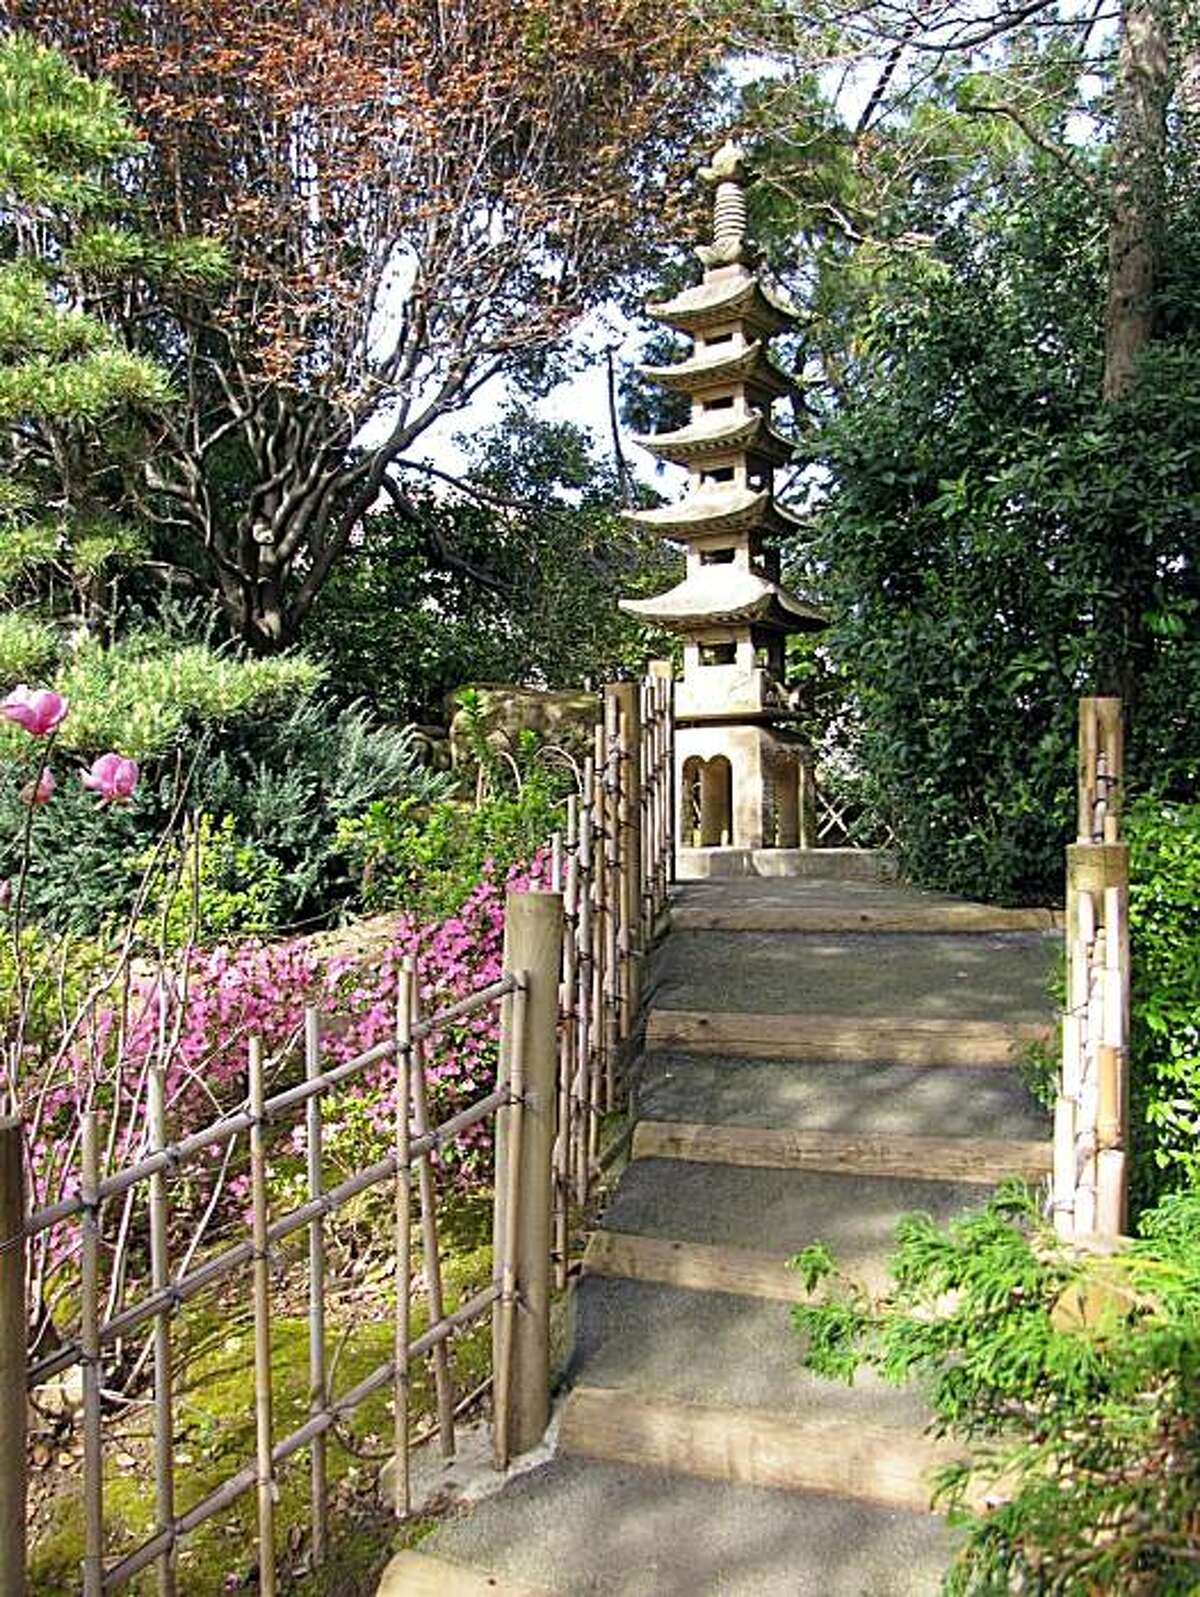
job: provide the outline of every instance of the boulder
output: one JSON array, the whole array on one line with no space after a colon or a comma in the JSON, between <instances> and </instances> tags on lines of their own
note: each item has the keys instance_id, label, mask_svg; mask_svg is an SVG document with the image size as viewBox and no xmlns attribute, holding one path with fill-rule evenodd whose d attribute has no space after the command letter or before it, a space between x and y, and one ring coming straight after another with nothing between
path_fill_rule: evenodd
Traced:
<instances>
[{"instance_id":1,"label":"boulder","mask_svg":"<svg viewBox=\"0 0 1200 1597\"><path fill-rule=\"evenodd\" d=\"M520 733L527 730L537 733L545 742L560 744L579 755L589 748L593 728L601 713L599 696L580 690L545 690L513 686L472 686L487 741L494 747L511 751L515 748ZM456 768L471 762L468 714L460 707L454 714L450 728L450 743L453 763Z\"/></svg>"}]
</instances>

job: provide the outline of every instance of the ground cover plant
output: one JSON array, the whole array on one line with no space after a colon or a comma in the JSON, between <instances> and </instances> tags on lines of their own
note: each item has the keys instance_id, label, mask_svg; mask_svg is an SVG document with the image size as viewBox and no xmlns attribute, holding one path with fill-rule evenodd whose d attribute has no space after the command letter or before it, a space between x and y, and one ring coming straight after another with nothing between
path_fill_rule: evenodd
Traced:
<instances>
[{"instance_id":1,"label":"ground cover plant","mask_svg":"<svg viewBox=\"0 0 1200 1597\"><path fill-rule=\"evenodd\" d=\"M1015 1185L939 1230L927 1216L911 1215L899 1226L889 1289L877 1303L836 1272L835 1260L818 1244L793 1260L816 1298L793 1311L797 1327L808 1339L807 1362L824 1375L848 1380L864 1364L894 1383L921 1378L928 1392L937 1432L963 1442L967 1461L942 1471L936 1500L965 1535L943 1589L959 1597L1032 1590L1081 1597L1097 1592L1178 1597L1195 1592L1200 1562L1200 1191L1174 1193L1143 1215L1137 1239L1121 1252L1098 1256L1060 1244L1041 1217L1038 1194Z\"/></svg>"}]
</instances>

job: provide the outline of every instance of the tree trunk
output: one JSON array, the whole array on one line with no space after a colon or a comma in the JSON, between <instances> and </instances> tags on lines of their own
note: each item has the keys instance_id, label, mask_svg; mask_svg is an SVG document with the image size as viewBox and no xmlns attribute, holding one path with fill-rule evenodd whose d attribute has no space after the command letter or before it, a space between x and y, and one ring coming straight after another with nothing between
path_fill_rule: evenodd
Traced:
<instances>
[{"instance_id":1,"label":"tree trunk","mask_svg":"<svg viewBox=\"0 0 1200 1597\"><path fill-rule=\"evenodd\" d=\"M1112 213L1109 238L1109 276L1105 331L1104 399L1111 402L1125 396L1135 379L1137 359L1153 337L1153 295L1163 212L1166 114L1171 82L1168 40L1159 0L1129 0L1125 7L1115 97L1117 118L1113 154Z\"/></svg>"}]
</instances>

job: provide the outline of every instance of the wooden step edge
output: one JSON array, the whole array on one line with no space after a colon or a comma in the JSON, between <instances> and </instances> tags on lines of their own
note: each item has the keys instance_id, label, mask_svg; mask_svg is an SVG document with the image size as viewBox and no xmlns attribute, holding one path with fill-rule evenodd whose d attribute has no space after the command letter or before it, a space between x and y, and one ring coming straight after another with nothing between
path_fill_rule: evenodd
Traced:
<instances>
[{"instance_id":1,"label":"wooden step edge","mask_svg":"<svg viewBox=\"0 0 1200 1597\"><path fill-rule=\"evenodd\" d=\"M584 1275L623 1279L693 1291L725 1293L785 1303L803 1303L811 1300L797 1272L788 1268L785 1258L756 1250L597 1229L589 1238L582 1265ZM879 1291L888 1278L883 1267L856 1272L867 1291Z\"/></svg>"},{"instance_id":2,"label":"wooden step edge","mask_svg":"<svg viewBox=\"0 0 1200 1597\"><path fill-rule=\"evenodd\" d=\"M1000 909L972 905L950 906L927 905L898 909L810 909L780 906L708 907L678 906L671 911L671 929L680 931L779 932L802 934L885 933L977 934L1023 932L1049 933L1063 929L1063 913L1049 909Z\"/></svg>"},{"instance_id":3,"label":"wooden step edge","mask_svg":"<svg viewBox=\"0 0 1200 1597\"><path fill-rule=\"evenodd\" d=\"M406 1550L397 1554L387 1565L378 1588L377 1597L557 1597L549 1588L510 1579L414 1550Z\"/></svg>"},{"instance_id":4,"label":"wooden step edge","mask_svg":"<svg viewBox=\"0 0 1200 1597\"><path fill-rule=\"evenodd\" d=\"M1018 1051L1031 1041L1052 1042L1053 1028L1049 1023L909 1018L856 1018L798 1013L753 1013L652 1008L646 1024L646 1049L671 1049L686 1052L822 1063L879 1061L899 1064L1010 1067Z\"/></svg>"},{"instance_id":5,"label":"wooden step edge","mask_svg":"<svg viewBox=\"0 0 1200 1597\"><path fill-rule=\"evenodd\" d=\"M958 1448L914 1432L849 1422L815 1422L759 1410L711 1407L635 1396L620 1389L580 1387L571 1393L563 1409L559 1443L561 1453L756 1487L827 1492L897 1508L929 1511L933 1471L962 1456Z\"/></svg>"},{"instance_id":6,"label":"wooden step edge","mask_svg":"<svg viewBox=\"0 0 1200 1597\"><path fill-rule=\"evenodd\" d=\"M963 1137L940 1138L894 1134L848 1135L842 1133L643 1120L635 1126L631 1158L664 1158L756 1168L815 1170L835 1173L963 1182L991 1185L1012 1175L1035 1181L1051 1169L1051 1142Z\"/></svg>"}]
</instances>

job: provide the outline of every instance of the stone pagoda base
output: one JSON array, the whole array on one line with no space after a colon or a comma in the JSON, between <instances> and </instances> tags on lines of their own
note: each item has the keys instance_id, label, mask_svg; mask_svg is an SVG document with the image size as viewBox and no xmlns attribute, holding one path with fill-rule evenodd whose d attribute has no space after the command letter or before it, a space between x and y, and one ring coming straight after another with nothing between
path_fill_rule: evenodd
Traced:
<instances>
[{"instance_id":1,"label":"stone pagoda base","mask_svg":"<svg viewBox=\"0 0 1200 1597\"><path fill-rule=\"evenodd\" d=\"M677 852L677 878L682 881L742 878L816 878L865 881L892 881L896 875L896 862L890 851L881 849L828 848L806 849L777 848L749 849L731 847L683 848Z\"/></svg>"}]
</instances>

